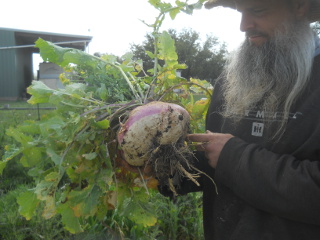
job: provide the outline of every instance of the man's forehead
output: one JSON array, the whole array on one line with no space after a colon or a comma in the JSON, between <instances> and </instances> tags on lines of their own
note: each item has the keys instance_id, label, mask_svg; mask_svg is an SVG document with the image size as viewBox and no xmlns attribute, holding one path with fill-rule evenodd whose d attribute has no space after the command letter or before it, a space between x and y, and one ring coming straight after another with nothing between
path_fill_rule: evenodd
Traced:
<instances>
[{"instance_id":1,"label":"man's forehead","mask_svg":"<svg viewBox=\"0 0 320 240\"><path fill-rule=\"evenodd\" d=\"M234 0L234 1L236 5L241 4L263 4L261 3L266 4L270 4L274 2L280 2L285 0Z\"/></svg>"},{"instance_id":2,"label":"man's forehead","mask_svg":"<svg viewBox=\"0 0 320 240\"><path fill-rule=\"evenodd\" d=\"M279 4L284 4L282 3L289 1L287 0L234 0L236 8L236 9L243 8L249 8L259 6L271 6Z\"/></svg>"}]
</instances>

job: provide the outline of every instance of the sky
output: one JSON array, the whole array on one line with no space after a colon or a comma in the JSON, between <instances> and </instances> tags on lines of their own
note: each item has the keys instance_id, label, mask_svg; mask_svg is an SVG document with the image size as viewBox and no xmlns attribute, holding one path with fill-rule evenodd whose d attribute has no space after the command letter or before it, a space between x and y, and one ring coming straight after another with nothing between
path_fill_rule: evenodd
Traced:
<instances>
[{"instance_id":1,"label":"sky","mask_svg":"<svg viewBox=\"0 0 320 240\"><path fill-rule=\"evenodd\" d=\"M120 56L130 50L130 43L140 44L145 38L146 33L151 32L151 28L147 27L141 20L143 20L148 23L153 23L158 13L152 5L146 0L36 0L12 0L8 1L2 1L1 6L2 10L0 16L0 27L39 31L94 36L87 51L91 54L97 52L113 54ZM243 33L239 32L240 14L233 10L221 7L213 10L202 9L195 11L193 15L189 15L182 13L178 15L174 21L167 17L161 29L165 30L172 28L179 31L185 28L190 28L199 33L202 40L205 40L207 33L217 37L221 42L225 42L230 51L236 48L241 42L243 38ZM175 2L172 0L165 0L168 2ZM196 1L188 0L191 3Z\"/></svg>"}]
</instances>

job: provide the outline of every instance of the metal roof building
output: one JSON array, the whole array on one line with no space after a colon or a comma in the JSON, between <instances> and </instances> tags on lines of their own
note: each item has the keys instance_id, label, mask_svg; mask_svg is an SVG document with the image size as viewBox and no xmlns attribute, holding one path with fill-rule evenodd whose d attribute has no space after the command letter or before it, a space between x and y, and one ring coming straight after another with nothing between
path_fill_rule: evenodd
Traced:
<instances>
[{"instance_id":1,"label":"metal roof building","mask_svg":"<svg viewBox=\"0 0 320 240\"><path fill-rule=\"evenodd\" d=\"M0 100L17 100L26 96L26 88L30 85L33 78L33 62L32 57L33 53L38 53L39 49L34 47L35 41L39 38L49 41L61 46L85 50L92 39L92 36L74 35L44 32L31 31L5 28L0 28Z\"/></svg>"}]
</instances>

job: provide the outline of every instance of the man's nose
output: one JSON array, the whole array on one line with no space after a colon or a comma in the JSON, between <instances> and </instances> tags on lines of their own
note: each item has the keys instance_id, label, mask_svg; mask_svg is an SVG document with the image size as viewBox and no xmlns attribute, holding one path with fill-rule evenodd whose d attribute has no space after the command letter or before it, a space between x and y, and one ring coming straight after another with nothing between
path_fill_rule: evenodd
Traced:
<instances>
[{"instance_id":1,"label":"man's nose","mask_svg":"<svg viewBox=\"0 0 320 240\"><path fill-rule=\"evenodd\" d=\"M241 21L240 26L240 30L243 32L248 32L246 31L251 30L255 28L255 23L253 17L248 14L244 13L242 13Z\"/></svg>"}]
</instances>

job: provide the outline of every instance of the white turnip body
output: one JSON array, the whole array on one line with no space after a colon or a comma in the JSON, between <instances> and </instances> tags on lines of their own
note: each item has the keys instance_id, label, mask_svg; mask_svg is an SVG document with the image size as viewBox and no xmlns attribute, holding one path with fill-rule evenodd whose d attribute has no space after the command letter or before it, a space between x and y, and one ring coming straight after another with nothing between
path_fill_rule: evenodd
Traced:
<instances>
[{"instance_id":1,"label":"white turnip body","mask_svg":"<svg viewBox=\"0 0 320 240\"><path fill-rule=\"evenodd\" d=\"M183 143L189 129L190 116L186 110L179 105L155 101L145 105L135 108L130 114L126 122L122 125L118 135L118 141L123 151L125 160L131 165L136 166L143 166L147 160L148 162L151 156L158 147L168 145L174 145L179 142Z\"/></svg>"}]
</instances>

